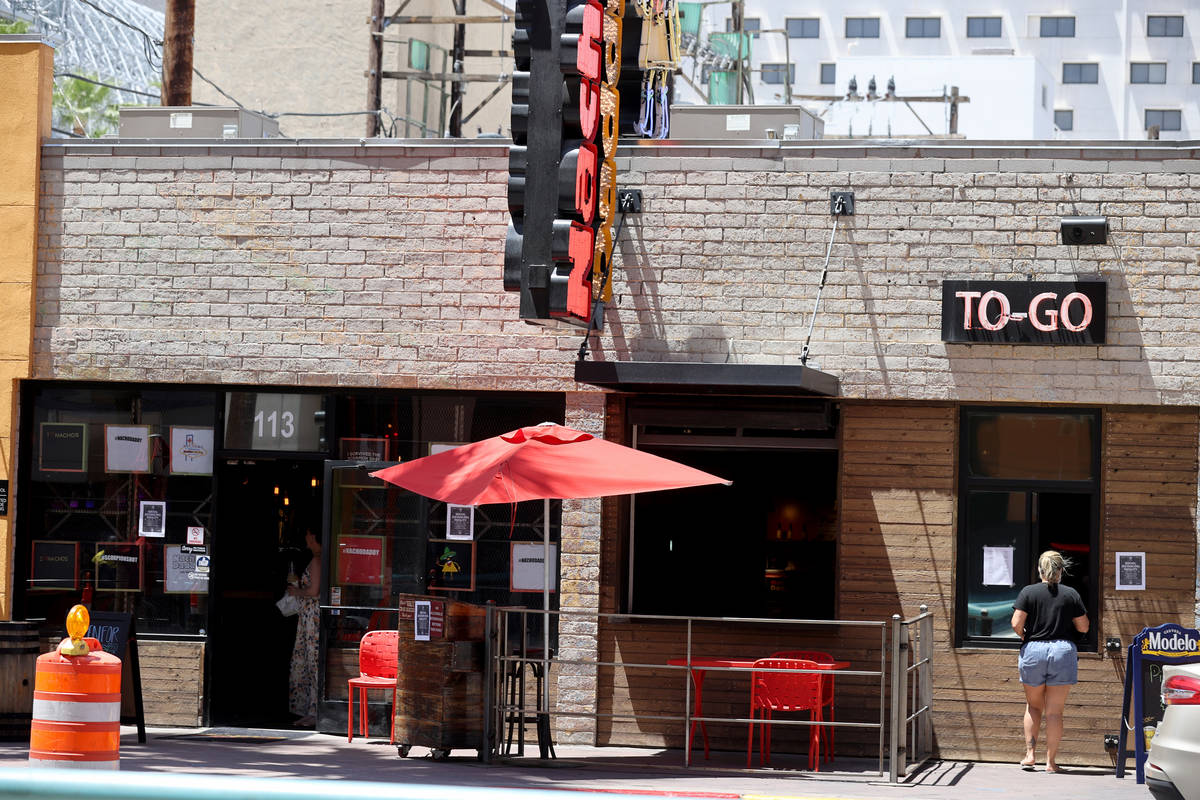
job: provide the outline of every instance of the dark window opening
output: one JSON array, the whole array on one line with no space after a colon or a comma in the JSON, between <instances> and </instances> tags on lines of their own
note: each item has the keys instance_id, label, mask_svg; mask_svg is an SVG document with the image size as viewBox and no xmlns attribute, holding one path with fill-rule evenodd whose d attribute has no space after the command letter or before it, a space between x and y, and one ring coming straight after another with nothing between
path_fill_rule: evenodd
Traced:
<instances>
[{"instance_id":1,"label":"dark window opening","mask_svg":"<svg viewBox=\"0 0 1200 800\"><path fill-rule=\"evenodd\" d=\"M934 17L929 18L906 18L906 38L940 38L940 18Z\"/></svg>"},{"instance_id":2,"label":"dark window opening","mask_svg":"<svg viewBox=\"0 0 1200 800\"><path fill-rule=\"evenodd\" d=\"M845 20L845 34L846 38L879 38L880 34L880 22L879 18L870 18L848 17Z\"/></svg>"},{"instance_id":3,"label":"dark window opening","mask_svg":"<svg viewBox=\"0 0 1200 800\"><path fill-rule=\"evenodd\" d=\"M1177 16L1149 15L1147 19L1147 37L1182 37L1184 33L1184 16Z\"/></svg>"},{"instance_id":4,"label":"dark window opening","mask_svg":"<svg viewBox=\"0 0 1200 800\"><path fill-rule=\"evenodd\" d=\"M1070 38L1075 36L1075 17L1042 17L1040 20L1040 36L1044 38Z\"/></svg>"},{"instance_id":5,"label":"dark window opening","mask_svg":"<svg viewBox=\"0 0 1200 800\"><path fill-rule=\"evenodd\" d=\"M756 39L760 38L761 22L761 18L749 18L747 17L742 19L742 32L750 35L752 39ZM725 27L725 33L734 33L733 18L726 18Z\"/></svg>"},{"instance_id":6,"label":"dark window opening","mask_svg":"<svg viewBox=\"0 0 1200 800\"><path fill-rule=\"evenodd\" d=\"M967 38L1000 38L1002 35L1002 18L998 17L967 17Z\"/></svg>"},{"instance_id":7,"label":"dark window opening","mask_svg":"<svg viewBox=\"0 0 1200 800\"><path fill-rule=\"evenodd\" d=\"M1063 63L1062 82L1065 84L1094 84L1098 83L1098 64L1094 63Z\"/></svg>"},{"instance_id":8,"label":"dark window opening","mask_svg":"<svg viewBox=\"0 0 1200 800\"><path fill-rule=\"evenodd\" d=\"M1078 590L1093 621L1097 618L1099 562L1096 553L1099 531L1099 416L1097 412L1009 411L970 408L962 410L962 469L959 523L959 588L957 641L963 645L1013 647L1020 643L1011 628L1012 605L1022 588L1037 581L1036 562L1042 551L1060 550L1072 564L1063 582ZM1096 625L1080 644L1080 650L1096 650Z\"/></svg>"},{"instance_id":9,"label":"dark window opening","mask_svg":"<svg viewBox=\"0 0 1200 800\"><path fill-rule=\"evenodd\" d=\"M1147 109L1145 112L1145 127L1147 131L1154 126L1158 126L1160 131L1180 131L1182 128L1182 112L1179 110L1161 110Z\"/></svg>"},{"instance_id":10,"label":"dark window opening","mask_svg":"<svg viewBox=\"0 0 1200 800\"><path fill-rule=\"evenodd\" d=\"M646 450L733 480L733 485L640 494L634 500L632 612L649 614L829 619L834 617L836 530L837 452L756 449L744 450L650 447Z\"/></svg>"},{"instance_id":11,"label":"dark window opening","mask_svg":"<svg viewBox=\"0 0 1200 800\"><path fill-rule=\"evenodd\" d=\"M1130 68L1130 82L1134 84L1166 84L1166 62L1157 63L1131 63Z\"/></svg>"},{"instance_id":12,"label":"dark window opening","mask_svg":"<svg viewBox=\"0 0 1200 800\"><path fill-rule=\"evenodd\" d=\"M763 63L761 69L761 76L763 83L770 84L775 84L794 83L795 79L795 64L771 63Z\"/></svg>"},{"instance_id":13,"label":"dark window opening","mask_svg":"<svg viewBox=\"0 0 1200 800\"><path fill-rule=\"evenodd\" d=\"M785 22L788 38L819 38L820 24L820 20L815 18L810 19L806 18L787 18Z\"/></svg>"}]
</instances>

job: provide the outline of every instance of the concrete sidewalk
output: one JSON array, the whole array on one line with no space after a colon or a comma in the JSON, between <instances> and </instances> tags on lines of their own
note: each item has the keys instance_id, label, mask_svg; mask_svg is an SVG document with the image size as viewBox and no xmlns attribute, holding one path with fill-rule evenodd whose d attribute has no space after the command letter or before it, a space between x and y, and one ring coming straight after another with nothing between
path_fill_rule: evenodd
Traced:
<instances>
[{"instance_id":1,"label":"concrete sidewalk","mask_svg":"<svg viewBox=\"0 0 1200 800\"><path fill-rule=\"evenodd\" d=\"M911 800L976 797L1023 800L1148 800L1150 792L1130 776L1118 781L1111 769L1075 768L1064 774L1024 771L1014 764L936 761L897 786L877 775L877 761L839 759L818 773L803 772L805 758L773 757L775 769L744 770L745 753L716 753L703 766L683 767L681 750L556 746L558 759L544 762L536 758L536 746L525 749L532 757L503 759L488 766L477 761L474 750L454 751L447 760L434 762L426 749L414 747L407 758L400 758L396 747L378 739L346 741L344 737L286 730L149 728L146 744L137 744L135 728L122 727L121 770L254 777L301 778L460 786L541 789L580 789L619 793L731 798L832 798L860 800L898 796ZM26 765L27 746L17 743L0 743L0 767L20 768Z\"/></svg>"}]
</instances>

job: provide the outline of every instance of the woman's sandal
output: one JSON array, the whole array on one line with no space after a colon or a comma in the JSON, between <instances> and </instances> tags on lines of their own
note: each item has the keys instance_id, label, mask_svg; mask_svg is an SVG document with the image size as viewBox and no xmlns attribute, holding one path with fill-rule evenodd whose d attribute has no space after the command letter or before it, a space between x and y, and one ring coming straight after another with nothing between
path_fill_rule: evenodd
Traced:
<instances>
[{"instance_id":1,"label":"woman's sandal","mask_svg":"<svg viewBox=\"0 0 1200 800\"><path fill-rule=\"evenodd\" d=\"M1024 760L1019 761L1019 765L1022 769L1029 770L1035 769L1036 760L1026 760L1022 759Z\"/></svg>"}]
</instances>

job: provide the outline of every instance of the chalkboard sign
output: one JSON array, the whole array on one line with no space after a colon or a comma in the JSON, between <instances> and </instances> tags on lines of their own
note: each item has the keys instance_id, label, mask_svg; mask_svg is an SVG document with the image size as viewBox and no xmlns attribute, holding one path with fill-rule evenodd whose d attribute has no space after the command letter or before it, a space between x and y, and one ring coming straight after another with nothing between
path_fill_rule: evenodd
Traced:
<instances>
[{"instance_id":1,"label":"chalkboard sign","mask_svg":"<svg viewBox=\"0 0 1200 800\"><path fill-rule=\"evenodd\" d=\"M146 743L145 723L135 625L132 614L124 613L95 611L90 613L90 626L85 636L99 640L105 652L122 659L122 701L121 722L127 724L136 723L139 743Z\"/></svg>"},{"instance_id":2,"label":"chalkboard sign","mask_svg":"<svg viewBox=\"0 0 1200 800\"><path fill-rule=\"evenodd\" d=\"M1173 623L1168 623L1152 628L1144 628L1129 645L1125 674L1123 702L1116 763L1116 778L1124 777L1126 759L1132 754L1135 760L1136 783L1145 782L1144 768L1147 752L1145 733L1161 722L1165 710L1161 698L1163 664L1184 664L1200 662L1200 631L1189 629ZM1132 735L1134 745L1132 753L1127 749L1127 734Z\"/></svg>"},{"instance_id":3,"label":"chalkboard sign","mask_svg":"<svg viewBox=\"0 0 1200 800\"><path fill-rule=\"evenodd\" d=\"M1142 696L1143 700L1142 711L1142 727L1156 727L1162 720L1166 707L1162 700L1161 695L1163 676L1163 664L1142 659L1141 670Z\"/></svg>"}]
</instances>

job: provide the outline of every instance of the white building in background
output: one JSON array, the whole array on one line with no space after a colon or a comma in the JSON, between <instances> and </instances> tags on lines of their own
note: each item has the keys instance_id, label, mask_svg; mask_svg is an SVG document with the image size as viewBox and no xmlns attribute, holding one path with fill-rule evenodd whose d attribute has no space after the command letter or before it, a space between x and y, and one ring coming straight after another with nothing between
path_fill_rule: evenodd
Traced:
<instances>
[{"instance_id":1,"label":"white building in background","mask_svg":"<svg viewBox=\"0 0 1200 800\"><path fill-rule=\"evenodd\" d=\"M971 101L958 105L958 133L968 138L1144 139L1156 124L1162 140L1200 137L1200 3L1195 0L1066 0L1060 3L957 0L951 3L918 3L889 0L820 0L806 4L782 0L744 0L744 30L750 34L750 88L754 104L786 104L789 96L825 119L825 136L887 136L904 136L948 133L948 104L865 100L872 76L882 99L889 79L894 78L898 97L941 96L954 85ZM686 80L676 81L676 102L705 103L708 71L698 57L685 57L681 67ZM700 50L710 34L731 30L731 2L701 6ZM862 102L801 99L815 96L846 97L852 77Z\"/></svg>"}]
</instances>

